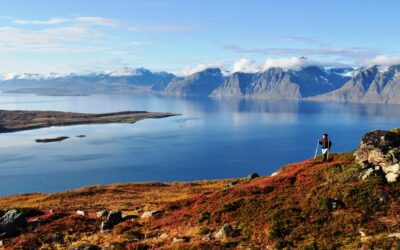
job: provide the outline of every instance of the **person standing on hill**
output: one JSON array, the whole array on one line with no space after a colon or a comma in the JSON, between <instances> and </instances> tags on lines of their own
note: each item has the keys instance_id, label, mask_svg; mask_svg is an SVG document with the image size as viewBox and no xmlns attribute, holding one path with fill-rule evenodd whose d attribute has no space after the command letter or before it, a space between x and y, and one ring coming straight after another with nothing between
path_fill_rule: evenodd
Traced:
<instances>
[{"instance_id":1,"label":"person standing on hill","mask_svg":"<svg viewBox=\"0 0 400 250\"><path fill-rule=\"evenodd\" d=\"M328 134L324 133L322 139L319 140L319 144L322 145L323 162L328 161L329 156L329 152L332 145L332 141L329 139Z\"/></svg>"}]
</instances>

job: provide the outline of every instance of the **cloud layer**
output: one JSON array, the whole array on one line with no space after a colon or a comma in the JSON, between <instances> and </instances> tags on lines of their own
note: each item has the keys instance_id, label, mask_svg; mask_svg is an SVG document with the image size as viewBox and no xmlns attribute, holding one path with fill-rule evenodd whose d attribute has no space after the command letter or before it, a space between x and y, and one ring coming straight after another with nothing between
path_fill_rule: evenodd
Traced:
<instances>
[{"instance_id":1,"label":"cloud layer","mask_svg":"<svg viewBox=\"0 0 400 250\"><path fill-rule=\"evenodd\" d=\"M380 55L379 55L369 60L367 60L367 65L370 66L374 65L387 66L395 65L400 64L400 56L399 56Z\"/></svg>"}]
</instances>

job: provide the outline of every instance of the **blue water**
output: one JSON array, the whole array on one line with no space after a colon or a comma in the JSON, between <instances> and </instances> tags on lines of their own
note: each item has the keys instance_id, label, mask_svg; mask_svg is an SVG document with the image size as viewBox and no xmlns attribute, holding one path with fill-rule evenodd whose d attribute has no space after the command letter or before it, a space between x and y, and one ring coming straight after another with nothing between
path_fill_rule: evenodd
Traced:
<instances>
[{"instance_id":1,"label":"blue water","mask_svg":"<svg viewBox=\"0 0 400 250\"><path fill-rule=\"evenodd\" d=\"M122 182L151 181L184 181L245 176L251 172L256 172L267 176L285 164L313 157L317 139L324 132L330 133L334 144L333 151L349 151L355 149L362 135L371 129L388 129L400 126L400 105L327 104L302 102L247 100L182 99L151 96L100 96L74 97L48 97L20 94L0 94L0 109L49 110L99 113L128 110L166 111L183 113L181 116L159 119L151 119L140 121L134 124L121 124L56 127L12 133L0 134L0 196L19 193L60 191L89 185ZM42 144L37 144L34 139L66 135L72 138L61 142ZM83 133L87 138L76 138Z\"/></svg>"}]
</instances>

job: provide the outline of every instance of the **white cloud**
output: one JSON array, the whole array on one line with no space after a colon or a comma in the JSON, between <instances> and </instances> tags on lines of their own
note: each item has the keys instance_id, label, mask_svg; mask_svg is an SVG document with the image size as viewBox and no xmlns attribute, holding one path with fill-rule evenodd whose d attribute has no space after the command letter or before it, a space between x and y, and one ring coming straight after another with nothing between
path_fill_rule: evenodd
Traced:
<instances>
[{"instance_id":1,"label":"white cloud","mask_svg":"<svg viewBox=\"0 0 400 250\"><path fill-rule=\"evenodd\" d=\"M376 65L385 66L389 66L393 65L400 64L400 56L399 56L380 55L379 55L369 60L367 60L367 65L369 66Z\"/></svg>"},{"instance_id":2,"label":"white cloud","mask_svg":"<svg viewBox=\"0 0 400 250\"><path fill-rule=\"evenodd\" d=\"M14 78L14 77L18 75L18 73L14 72L7 72L3 74L1 78L4 80L9 80Z\"/></svg>"},{"instance_id":3,"label":"white cloud","mask_svg":"<svg viewBox=\"0 0 400 250\"><path fill-rule=\"evenodd\" d=\"M354 61L358 59L362 59L369 58L375 56L379 54L378 50L374 48L362 47L332 47L324 46L326 47L317 46L306 48L281 47L255 48L247 48L232 44L224 44L226 45L221 45L221 47L230 51L237 53L249 55L261 55L263 54L269 56L275 55L278 56L296 56L296 57L305 55L308 56L315 56L329 58L333 60L341 59Z\"/></svg>"},{"instance_id":4,"label":"white cloud","mask_svg":"<svg viewBox=\"0 0 400 250\"><path fill-rule=\"evenodd\" d=\"M285 69L296 69L307 66L316 65L321 65L321 63L301 57L302 58L295 57L292 57L288 58L268 58L265 62L263 66L263 70L274 67L279 67Z\"/></svg>"},{"instance_id":5,"label":"white cloud","mask_svg":"<svg viewBox=\"0 0 400 250\"><path fill-rule=\"evenodd\" d=\"M68 19L60 18L50 18L52 19L44 20L30 20L18 19L14 20L14 23L21 25L53 25L65 23L70 21Z\"/></svg>"},{"instance_id":6,"label":"white cloud","mask_svg":"<svg viewBox=\"0 0 400 250\"><path fill-rule=\"evenodd\" d=\"M79 17L75 19L77 21L75 22L81 23L95 25L113 27L122 27L123 25L120 21L112 19L100 17L92 16L88 16L84 17Z\"/></svg>"},{"instance_id":7,"label":"white cloud","mask_svg":"<svg viewBox=\"0 0 400 250\"><path fill-rule=\"evenodd\" d=\"M299 57L290 57L288 58L267 58L264 64L260 64L250 59L246 58L242 58L237 61L233 63L232 72L247 72L251 73L264 71L270 68L277 67L285 69L298 69L303 67L315 65L316 66L332 66L332 63L323 63L312 60L303 57L297 58Z\"/></svg>"},{"instance_id":8,"label":"white cloud","mask_svg":"<svg viewBox=\"0 0 400 250\"><path fill-rule=\"evenodd\" d=\"M242 58L237 61L233 63L232 70L232 72L250 72L252 73L257 72L261 70L261 66L259 65L254 61L250 59L246 58Z\"/></svg>"},{"instance_id":9,"label":"white cloud","mask_svg":"<svg viewBox=\"0 0 400 250\"><path fill-rule=\"evenodd\" d=\"M80 16L82 17L70 18L51 18L47 20L33 20L19 19L15 19L14 22L15 23L19 25L48 25L67 24L65 23L77 25L81 24L90 25L94 25L112 27L122 27L123 25L120 21L113 19L106 18L102 17L92 16Z\"/></svg>"},{"instance_id":10,"label":"white cloud","mask_svg":"<svg viewBox=\"0 0 400 250\"><path fill-rule=\"evenodd\" d=\"M99 48L99 45L95 46L92 42L94 37L100 37L104 34L91 29L83 27L66 27L46 29L36 30L27 30L11 27L0 27L0 52L12 52L16 51L31 52L57 52L80 51L87 49ZM81 42L85 40L85 44L77 44L77 42Z\"/></svg>"},{"instance_id":11,"label":"white cloud","mask_svg":"<svg viewBox=\"0 0 400 250\"><path fill-rule=\"evenodd\" d=\"M193 67L185 67L182 71L183 75L186 76L202 71L208 68L214 68L216 67L221 68L223 65L220 63L210 63L206 64L199 64Z\"/></svg>"}]
</instances>

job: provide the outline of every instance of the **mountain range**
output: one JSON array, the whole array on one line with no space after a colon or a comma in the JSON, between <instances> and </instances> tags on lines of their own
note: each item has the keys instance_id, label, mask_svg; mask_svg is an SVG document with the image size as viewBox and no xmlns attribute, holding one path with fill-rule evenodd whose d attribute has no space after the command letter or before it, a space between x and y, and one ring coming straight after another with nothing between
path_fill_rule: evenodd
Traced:
<instances>
[{"instance_id":1,"label":"mountain range","mask_svg":"<svg viewBox=\"0 0 400 250\"><path fill-rule=\"evenodd\" d=\"M268 69L262 72L250 73L241 72L227 73L219 68L209 68L185 77L177 76L167 72L153 72L143 68L134 69L124 68L120 70L101 73L73 74L62 75L58 74L43 75L33 74L26 74L16 75L7 79L0 81L0 90L4 92L21 93L33 93L43 95L79 95L102 94L137 94L150 93L184 97L195 96L208 96L216 98L247 98L297 100L303 100L329 102L394 103L400 104L400 65L385 67L375 65L370 67L352 68L348 67L334 68L330 67L312 66L303 67L296 70L286 70L277 67Z\"/></svg>"}]
</instances>

